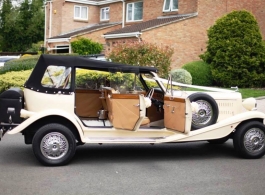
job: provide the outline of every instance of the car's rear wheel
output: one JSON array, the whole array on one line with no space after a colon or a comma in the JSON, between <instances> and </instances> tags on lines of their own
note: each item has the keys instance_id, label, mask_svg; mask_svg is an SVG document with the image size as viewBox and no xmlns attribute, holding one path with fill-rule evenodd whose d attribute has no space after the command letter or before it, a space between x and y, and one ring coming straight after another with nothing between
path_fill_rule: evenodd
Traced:
<instances>
[{"instance_id":1,"label":"car's rear wheel","mask_svg":"<svg viewBox=\"0 0 265 195\"><path fill-rule=\"evenodd\" d=\"M256 121L251 121L239 126L236 130L233 140L234 147L236 151L239 155L240 156L244 158L255 159L264 156L265 152L265 126L263 123Z\"/></svg>"},{"instance_id":2,"label":"car's rear wheel","mask_svg":"<svg viewBox=\"0 0 265 195\"><path fill-rule=\"evenodd\" d=\"M216 123L217 120L219 115L219 111L218 106L216 102L210 95L203 93L194 93L189 96L190 102L196 102L198 105L198 112L192 114L192 123L191 130L194 130L202 128Z\"/></svg>"},{"instance_id":3,"label":"car's rear wheel","mask_svg":"<svg viewBox=\"0 0 265 195\"><path fill-rule=\"evenodd\" d=\"M32 147L33 147L33 151L37 159L43 164L49 166L58 166L67 164L72 158L74 156L76 148L76 143L75 138L72 132L65 126L60 124L54 123L50 124L48 124L41 127L36 133L33 138Z\"/></svg>"}]
</instances>

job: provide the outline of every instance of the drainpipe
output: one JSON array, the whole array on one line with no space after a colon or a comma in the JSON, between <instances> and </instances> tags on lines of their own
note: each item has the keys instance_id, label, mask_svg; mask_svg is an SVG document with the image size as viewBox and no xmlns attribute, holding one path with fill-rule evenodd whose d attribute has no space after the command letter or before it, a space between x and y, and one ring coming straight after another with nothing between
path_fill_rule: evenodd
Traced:
<instances>
[{"instance_id":1,"label":"drainpipe","mask_svg":"<svg viewBox=\"0 0 265 195\"><path fill-rule=\"evenodd\" d=\"M70 39L71 41L71 36L68 41L69 45L69 53L72 53L71 43Z\"/></svg>"},{"instance_id":2,"label":"drainpipe","mask_svg":"<svg viewBox=\"0 0 265 195\"><path fill-rule=\"evenodd\" d=\"M123 4L122 17L122 28L124 28L125 24L124 25L125 21L124 23L125 17L125 0L122 0Z\"/></svg>"},{"instance_id":3,"label":"drainpipe","mask_svg":"<svg viewBox=\"0 0 265 195\"><path fill-rule=\"evenodd\" d=\"M49 1L50 5L49 8L50 6L50 11L49 16L50 14L49 23L49 39L51 37L52 25L52 1L53 0Z\"/></svg>"},{"instance_id":4,"label":"drainpipe","mask_svg":"<svg viewBox=\"0 0 265 195\"><path fill-rule=\"evenodd\" d=\"M47 27L47 23L46 25L47 19L47 9L46 11L47 7L47 1L45 4L45 21L44 34L44 46L42 47L46 47L46 38L47 28L46 30Z\"/></svg>"}]
</instances>

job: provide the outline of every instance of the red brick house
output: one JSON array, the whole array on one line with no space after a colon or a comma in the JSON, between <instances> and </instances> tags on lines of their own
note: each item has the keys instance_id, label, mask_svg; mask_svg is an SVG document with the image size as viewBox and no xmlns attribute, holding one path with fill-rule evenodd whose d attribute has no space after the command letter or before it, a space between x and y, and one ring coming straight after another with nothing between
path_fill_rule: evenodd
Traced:
<instances>
[{"instance_id":1,"label":"red brick house","mask_svg":"<svg viewBox=\"0 0 265 195\"><path fill-rule=\"evenodd\" d=\"M163 45L168 45L174 48L174 54L172 60L172 68L179 67L188 62L199 59L198 55L204 52L206 48L207 36L207 29L214 24L215 21L222 16L234 10L240 10L244 9L250 11L256 18L259 24L264 40L265 38L265 0L158 0L61 0L53 0L46 3L45 43L50 52L71 52L70 42L74 40L79 36L90 38L105 45L105 53L111 51L112 46L119 41L125 42L129 40L145 41Z\"/></svg>"}]
</instances>

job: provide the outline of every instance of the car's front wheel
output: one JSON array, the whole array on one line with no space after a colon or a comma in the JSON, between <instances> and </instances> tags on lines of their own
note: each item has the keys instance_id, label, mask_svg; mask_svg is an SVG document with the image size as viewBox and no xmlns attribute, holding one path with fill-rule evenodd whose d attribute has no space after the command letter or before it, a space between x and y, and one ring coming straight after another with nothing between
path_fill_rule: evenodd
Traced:
<instances>
[{"instance_id":1,"label":"car's front wheel","mask_svg":"<svg viewBox=\"0 0 265 195\"><path fill-rule=\"evenodd\" d=\"M33 147L33 151L37 159L43 164L49 166L58 166L67 164L72 158L74 156L76 149L76 143L75 138L72 132L65 126L60 124L54 123L50 124L48 124L41 127L36 133L33 138L32 147Z\"/></svg>"},{"instance_id":2,"label":"car's front wheel","mask_svg":"<svg viewBox=\"0 0 265 195\"><path fill-rule=\"evenodd\" d=\"M251 121L242 125L236 129L233 140L234 147L237 152L241 157L253 159L259 158L265 155L265 126L263 123L256 121Z\"/></svg>"}]
</instances>

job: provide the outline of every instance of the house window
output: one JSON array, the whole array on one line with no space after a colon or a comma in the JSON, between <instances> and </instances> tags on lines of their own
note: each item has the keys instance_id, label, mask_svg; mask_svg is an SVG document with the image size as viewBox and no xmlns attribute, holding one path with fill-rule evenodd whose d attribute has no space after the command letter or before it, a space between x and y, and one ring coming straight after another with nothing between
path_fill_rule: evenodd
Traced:
<instances>
[{"instance_id":1,"label":"house window","mask_svg":"<svg viewBox=\"0 0 265 195\"><path fill-rule=\"evenodd\" d=\"M100 20L109 20L109 12L110 8L108 7L104 7L106 8L101 8L100 13Z\"/></svg>"},{"instance_id":2,"label":"house window","mask_svg":"<svg viewBox=\"0 0 265 195\"><path fill-rule=\"evenodd\" d=\"M126 20L129 21L138 21L142 20L143 12L143 2L135 2L131 3L128 3L127 6L127 12L126 16L127 16Z\"/></svg>"},{"instance_id":3,"label":"house window","mask_svg":"<svg viewBox=\"0 0 265 195\"><path fill-rule=\"evenodd\" d=\"M88 18L88 7L83 6L79 6L75 5L74 8L74 19L85 20L89 19Z\"/></svg>"},{"instance_id":4,"label":"house window","mask_svg":"<svg viewBox=\"0 0 265 195\"><path fill-rule=\"evenodd\" d=\"M178 0L164 0L163 12L167 12L176 11L178 10Z\"/></svg>"}]
</instances>

